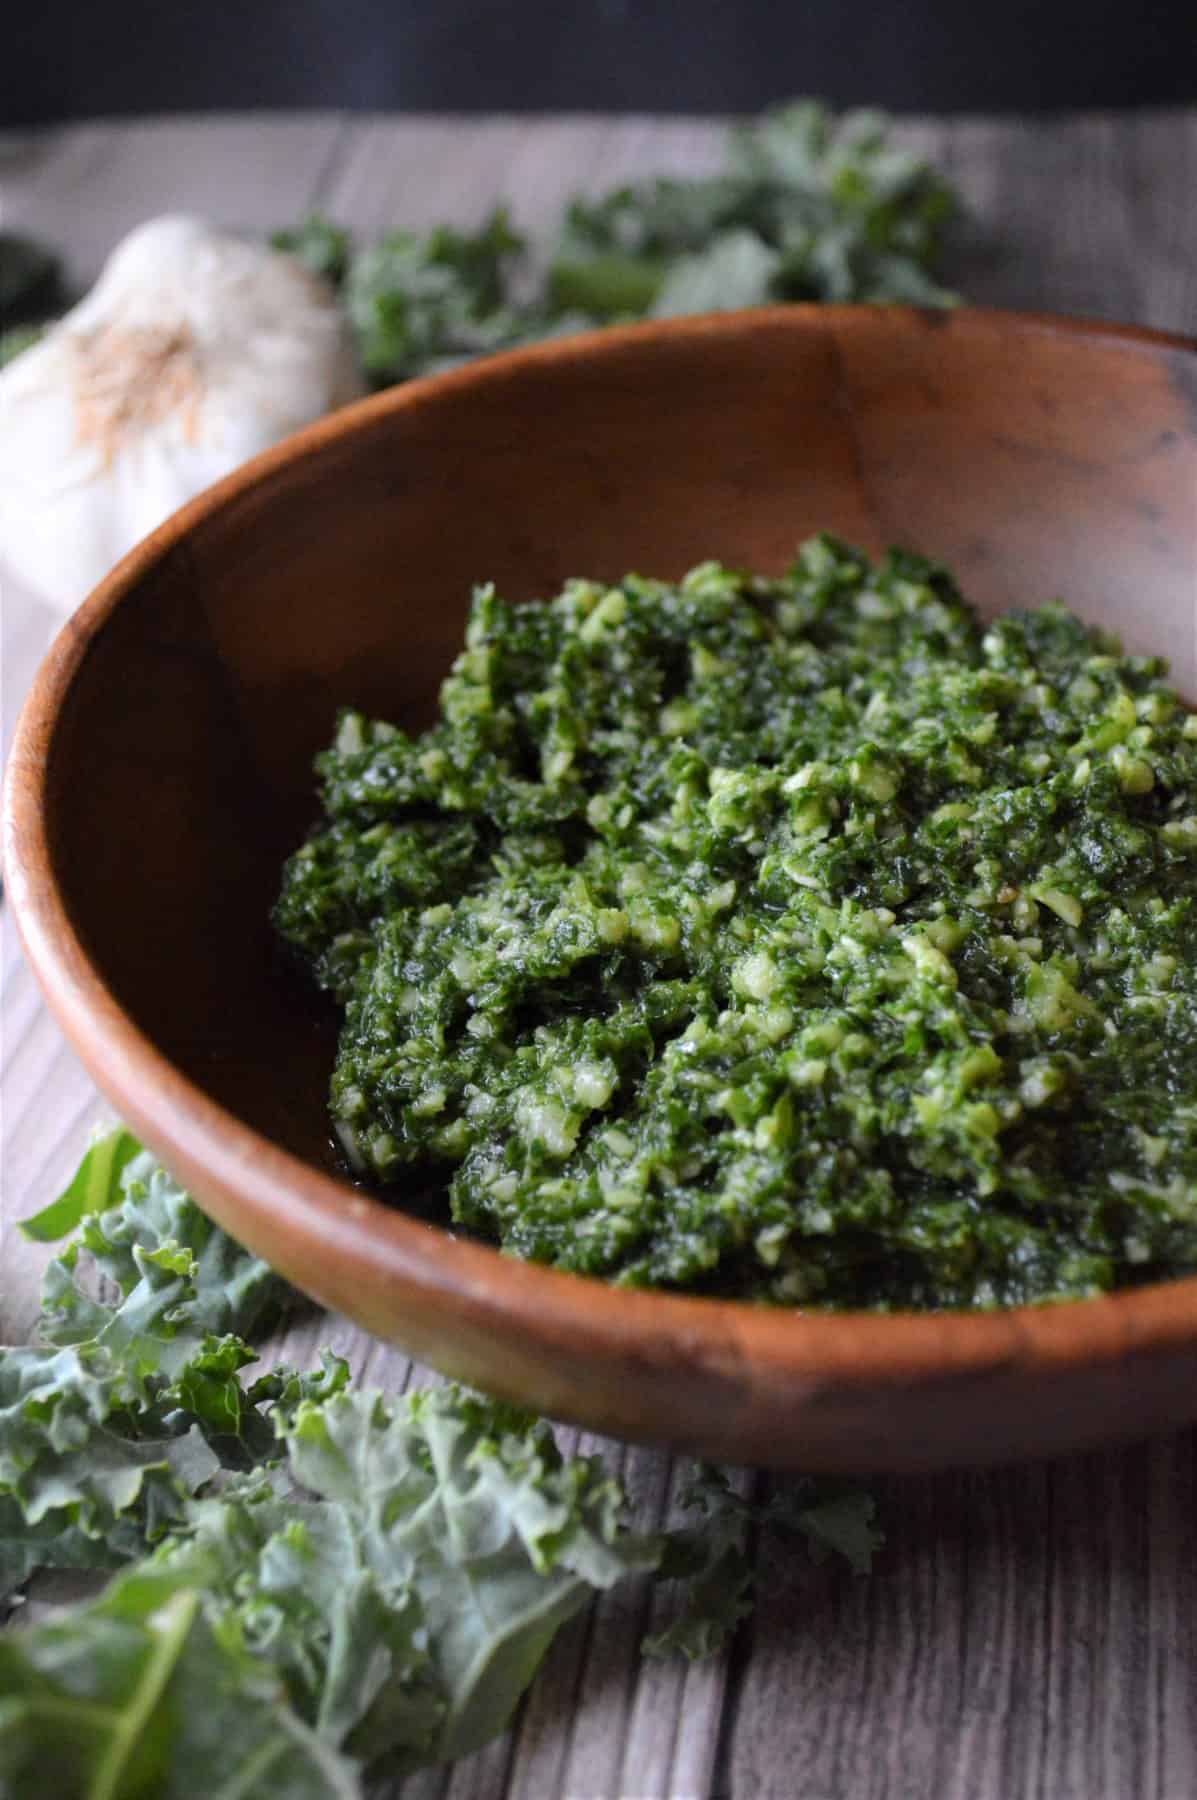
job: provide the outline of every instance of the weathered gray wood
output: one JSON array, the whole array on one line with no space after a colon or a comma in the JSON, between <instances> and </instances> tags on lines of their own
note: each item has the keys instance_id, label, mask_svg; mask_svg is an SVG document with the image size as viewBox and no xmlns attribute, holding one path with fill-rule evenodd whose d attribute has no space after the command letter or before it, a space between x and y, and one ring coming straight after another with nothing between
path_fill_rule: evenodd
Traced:
<instances>
[{"instance_id":1,"label":"weathered gray wood","mask_svg":"<svg viewBox=\"0 0 1197 1800\"><path fill-rule=\"evenodd\" d=\"M28 1243L14 1228L14 1220L32 1211L67 1179L93 1123L104 1114L104 1105L62 1039L45 1008L21 954L10 907L0 905L0 1343L27 1339L36 1316L38 1287L46 1251ZM6 757L19 707L36 668L61 621L0 574L0 737Z\"/></svg>"},{"instance_id":2,"label":"weathered gray wood","mask_svg":"<svg viewBox=\"0 0 1197 1800\"><path fill-rule=\"evenodd\" d=\"M25 230L55 245L64 256L67 275L73 283L89 283L117 239L140 221L164 212L192 212L237 229L260 233L287 222L306 209L345 131L341 121L329 114L302 118L260 119L237 117L219 121L163 120L129 127L80 124L40 136L0 137L0 221L6 229Z\"/></svg>"},{"instance_id":3,"label":"weathered gray wood","mask_svg":"<svg viewBox=\"0 0 1197 1800\"><path fill-rule=\"evenodd\" d=\"M1120 1454L988 1474L881 1485L889 1548L870 1582L793 1565L775 1545L762 1553L760 1610L729 1656L709 1665L642 1664L636 1646L665 1601L641 1582L616 1593L562 1633L511 1734L467 1762L403 1783L403 1800L694 1800L802 1795L803 1800L1178 1800L1197 1791L1197 1531L1194 1437L1190 1433ZM517 224L542 239L566 196L658 171L695 172L717 164L722 128L708 121L626 119L360 120L318 117L77 127L36 139L0 136L0 223L32 230L60 244L76 279L90 279L114 238L150 212L186 206L239 229L262 230L318 204L360 230L479 219L497 198L510 197ZM904 139L940 160L959 183L976 216L955 246L951 277L972 299L1197 329L1197 111L1068 121L908 123ZM32 1326L40 1251L21 1243L10 1223L47 1199L71 1170L89 1123L103 1109L37 997L5 913L0 1098L0 1336L22 1338ZM360 1378L396 1390L428 1375L342 1320L304 1318L271 1351L304 1361L325 1341L349 1356ZM8 585L2 588L5 732L54 622ZM624 1474L644 1529L668 1516L680 1477L665 1455L582 1440Z\"/></svg>"},{"instance_id":4,"label":"weathered gray wood","mask_svg":"<svg viewBox=\"0 0 1197 1800\"><path fill-rule=\"evenodd\" d=\"M513 118L480 121L383 119L351 126L322 199L334 215L351 219L365 231L402 223L420 229L452 218L475 224L500 200L509 200L516 223L532 233L544 233L576 192L595 193L652 173L699 173L718 166L725 128L711 121L582 118L539 121Z\"/></svg>"},{"instance_id":5,"label":"weathered gray wood","mask_svg":"<svg viewBox=\"0 0 1197 1800\"><path fill-rule=\"evenodd\" d=\"M1188 1434L1123 1453L1003 1472L884 1485L881 1493L891 1538L882 1569L868 1584L766 1578L726 1743L720 1787L740 1800L776 1794L777 1770L788 1770L794 1791L815 1800L923 1800L974 1800L974 1796L1153 1796L1169 1800L1197 1791L1194 1670L1193 1438Z\"/></svg>"},{"instance_id":6,"label":"weathered gray wood","mask_svg":"<svg viewBox=\"0 0 1197 1800\"><path fill-rule=\"evenodd\" d=\"M1197 177L1197 113L1150 113L1130 118L1083 117L1064 124L1040 119L1020 123L956 120L943 133L943 162L974 213L953 278L968 297L984 303L1125 320L1197 334L1197 222L1185 198Z\"/></svg>"}]
</instances>

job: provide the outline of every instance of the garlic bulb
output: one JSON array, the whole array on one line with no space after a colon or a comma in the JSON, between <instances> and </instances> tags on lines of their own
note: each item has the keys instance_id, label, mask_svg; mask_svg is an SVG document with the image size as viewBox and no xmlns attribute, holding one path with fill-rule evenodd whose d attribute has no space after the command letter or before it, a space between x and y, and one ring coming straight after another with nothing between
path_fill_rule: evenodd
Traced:
<instances>
[{"instance_id":1,"label":"garlic bulb","mask_svg":"<svg viewBox=\"0 0 1197 1800\"><path fill-rule=\"evenodd\" d=\"M72 610L123 554L190 497L268 445L363 391L338 306L330 291L289 256L221 233L192 218L165 217L140 226L116 248L91 293L33 346L0 371L0 560L21 580L61 609Z\"/></svg>"}]
</instances>

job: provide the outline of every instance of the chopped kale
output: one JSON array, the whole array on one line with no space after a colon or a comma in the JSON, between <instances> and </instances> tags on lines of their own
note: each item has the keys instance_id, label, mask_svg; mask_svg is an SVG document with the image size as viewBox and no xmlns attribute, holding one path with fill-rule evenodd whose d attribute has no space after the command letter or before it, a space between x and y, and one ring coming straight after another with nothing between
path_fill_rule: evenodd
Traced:
<instances>
[{"instance_id":1,"label":"chopped kale","mask_svg":"<svg viewBox=\"0 0 1197 1800\"><path fill-rule=\"evenodd\" d=\"M441 1180L448 1216L519 1256L629 1284L673 1287L811 1307L982 1307L1097 1293L1197 1266L1197 728L1151 658L1131 657L1057 606L980 622L944 571L902 552L878 566L827 537L810 540L787 576L767 580L704 564L678 584L632 576L613 586L575 579L552 601L511 607L487 586L476 593L464 648L442 690L440 721L420 738L347 712L319 768L328 822L290 861L277 914L278 929L346 1013L330 1098L336 1131L356 1172L384 1186Z\"/></svg>"}]
</instances>

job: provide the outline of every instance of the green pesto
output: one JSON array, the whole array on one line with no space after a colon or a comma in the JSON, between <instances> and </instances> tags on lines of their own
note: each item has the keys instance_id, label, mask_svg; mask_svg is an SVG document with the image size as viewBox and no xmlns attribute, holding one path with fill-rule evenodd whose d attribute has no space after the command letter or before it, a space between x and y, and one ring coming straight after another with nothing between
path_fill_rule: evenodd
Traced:
<instances>
[{"instance_id":1,"label":"green pesto","mask_svg":"<svg viewBox=\"0 0 1197 1800\"><path fill-rule=\"evenodd\" d=\"M706 563L677 584L631 576L613 587L575 579L553 601L517 607L481 588L434 727L417 739L348 711L319 765L327 820L289 862L275 920L284 939L346 1010L330 1100L335 1130L355 1171L379 1183L442 1182L454 1222L498 1240L510 1254L617 1280L809 1306L982 1307L1089 1294L1197 1268L1197 722L1164 683L1160 660L1131 656L1057 606L980 623L943 570L899 552L878 566L825 536L806 543L788 576L765 580Z\"/></svg>"}]
</instances>

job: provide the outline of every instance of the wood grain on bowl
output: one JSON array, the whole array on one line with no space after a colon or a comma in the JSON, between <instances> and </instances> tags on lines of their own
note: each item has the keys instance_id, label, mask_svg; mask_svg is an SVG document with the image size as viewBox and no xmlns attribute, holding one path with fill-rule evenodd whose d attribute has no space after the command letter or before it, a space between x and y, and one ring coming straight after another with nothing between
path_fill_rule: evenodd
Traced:
<instances>
[{"instance_id":1,"label":"wood grain on bowl","mask_svg":"<svg viewBox=\"0 0 1197 1800\"><path fill-rule=\"evenodd\" d=\"M459 641L470 584L484 576L517 599L554 589L566 574L679 573L702 556L778 570L804 534L827 528L874 551L901 541L952 564L984 611L1058 595L1083 617L1118 628L1131 647L1166 651L1181 689L1197 693L1197 348L1177 338L1014 315L799 307L609 331L494 359L366 401L288 441L186 508L121 564L59 636L26 706L7 775L6 869L28 954L70 1039L111 1100L221 1222L309 1291L441 1368L549 1412L627 1436L666 1440L714 1456L822 1469L917 1468L1046 1452L1140 1434L1197 1417L1197 1279L1094 1302L983 1316L813 1317L609 1287L511 1261L356 1192L339 1177L328 1148L324 1101L334 1033L277 963L267 917L282 863L313 811L310 760L345 702L420 725Z\"/></svg>"}]
</instances>

